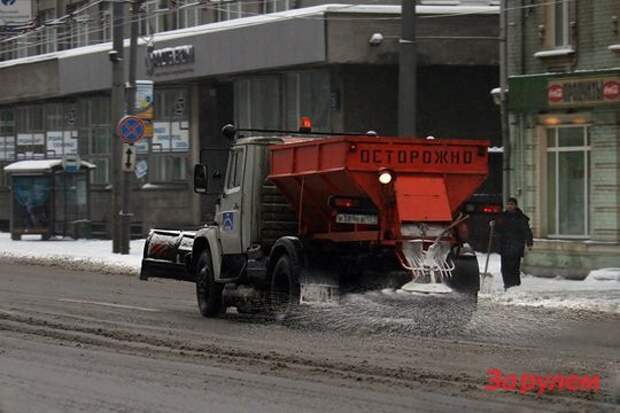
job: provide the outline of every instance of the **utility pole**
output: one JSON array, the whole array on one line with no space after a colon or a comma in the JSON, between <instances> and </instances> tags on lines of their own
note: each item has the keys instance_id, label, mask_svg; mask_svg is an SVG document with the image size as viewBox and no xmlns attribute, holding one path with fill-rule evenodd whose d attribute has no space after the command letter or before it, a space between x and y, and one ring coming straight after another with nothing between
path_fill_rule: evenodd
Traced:
<instances>
[{"instance_id":1,"label":"utility pole","mask_svg":"<svg viewBox=\"0 0 620 413\"><path fill-rule=\"evenodd\" d=\"M124 47L123 43L124 35L124 3L121 1L113 1L113 49L109 54L112 65L112 87L111 106L112 124L114 129L125 113L125 95L124 72ZM121 163L123 146L119 138L116 133L112 133L112 138L113 206L112 219L113 253L121 253L121 232L122 219L121 215L123 208L121 197L122 177Z\"/></svg>"},{"instance_id":2,"label":"utility pole","mask_svg":"<svg viewBox=\"0 0 620 413\"><path fill-rule=\"evenodd\" d=\"M132 3L130 36L129 77L127 86L126 105L128 115L134 115L136 106L136 77L137 49L139 26L138 18L141 5L143 0L134 0ZM131 203L132 172L126 170L122 172L122 198L120 244L120 250L121 254L129 254L130 250L130 237L131 219L133 215L130 211ZM122 153L121 164L129 154Z\"/></svg>"},{"instance_id":3,"label":"utility pole","mask_svg":"<svg viewBox=\"0 0 620 413\"><path fill-rule=\"evenodd\" d=\"M510 180L510 159L511 155L510 138L510 131L508 105L508 96L507 92L508 84L508 46L507 31L508 27L507 22L507 0L501 0L500 7L500 48L499 52L500 62L500 109L502 142L503 149L502 160L502 198L504 206L511 195Z\"/></svg>"},{"instance_id":4,"label":"utility pole","mask_svg":"<svg viewBox=\"0 0 620 413\"><path fill-rule=\"evenodd\" d=\"M399 136L406 136L411 137L416 135L416 116L417 108L416 104L417 90L417 57L416 34L416 17L415 0L402 0L401 13L401 37L399 43L399 80L398 84L399 92L398 131Z\"/></svg>"}]
</instances>

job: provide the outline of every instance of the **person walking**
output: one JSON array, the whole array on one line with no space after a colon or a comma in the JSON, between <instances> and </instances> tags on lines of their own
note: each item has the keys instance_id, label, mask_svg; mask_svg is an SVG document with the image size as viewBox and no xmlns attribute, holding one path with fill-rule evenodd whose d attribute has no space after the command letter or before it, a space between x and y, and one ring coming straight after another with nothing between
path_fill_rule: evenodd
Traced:
<instances>
[{"instance_id":1,"label":"person walking","mask_svg":"<svg viewBox=\"0 0 620 413\"><path fill-rule=\"evenodd\" d=\"M529 251L533 244L533 237L529 223L529 219L518 206L517 199L510 197L506 205L506 208L493 223L497 239L498 251L501 256L501 269L505 292L510 287L521 285L520 274L520 265L526 245Z\"/></svg>"}]
</instances>

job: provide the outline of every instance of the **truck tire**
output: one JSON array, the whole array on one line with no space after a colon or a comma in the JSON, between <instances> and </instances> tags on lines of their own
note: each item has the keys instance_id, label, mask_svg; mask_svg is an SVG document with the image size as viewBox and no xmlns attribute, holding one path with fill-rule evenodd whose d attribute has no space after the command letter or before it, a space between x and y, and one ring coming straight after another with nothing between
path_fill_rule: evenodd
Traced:
<instances>
[{"instance_id":1,"label":"truck tire","mask_svg":"<svg viewBox=\"0 0 620 413\"><path fill-rule=\"evenodd\" d=\"M301 290L299 280L299 271L298 267L289 256L288 254L284 254L278 258L275 265L274 265L271 278L270 289L267 299L267 308L269 313L278 321L289 320L299 306Z\"/></svg>"},{"instance_id":2,"label":"truck tire","mask_svg":"<svg viewBox=\"0 0 620 413\"><path fill-rule=\"evenodd\" d=\"M222 308L222 297L223 285L215 282L212 268L212 264L210 252L206 250L202 252L197 263L196 291L198 304L200 312L204 317L213 317L219 314Z\"/></svg>"}]
</instances>

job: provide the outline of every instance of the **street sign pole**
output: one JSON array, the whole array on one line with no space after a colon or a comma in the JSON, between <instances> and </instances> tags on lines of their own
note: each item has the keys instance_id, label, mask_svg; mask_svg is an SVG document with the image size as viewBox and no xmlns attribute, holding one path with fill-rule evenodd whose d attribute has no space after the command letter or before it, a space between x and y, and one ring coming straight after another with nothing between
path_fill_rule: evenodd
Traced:
<instances>
[{"instance_id":1,"label":"street sign pole","mask_svg":"<svg viewBox=\"0 0 620 413\"><path fill-rule=\"evenodd\" d=\"M130 148L123 144L122 177L122 202L121 217L120 250L121 254L129 254L130 250L130 232L131 222L133 214L130 212L131 206L131 193L132 177L135 165L135 148L133 144L129 144ZM136 70L138 30L139 32L138 18L142 0L134 0L132 4L131 14L129 64L129 75L127 95L127 115L135 115L136 97ZM134 157L133 164L129 168L127 159L132 156Z\"/></svg>"},{"instance_id":2,"label":"street sign pole","mask_svg":"<svg viewBox=\"0 0 620 413\"><path fill-rule=\"evenodd\" d=\"M138 142L144 136L145 128L144 120L132 115L127 115L118 122L116 130L118 137L124 142L121 153L120 165L123 177L122 182L122 206L120 214L122 227L121 231L120 254L129 254L130 229L132 213L129 212L130 204L131 177L135 169L136 157L136 150L134 143Z\"/></svg>"}]
</instances>

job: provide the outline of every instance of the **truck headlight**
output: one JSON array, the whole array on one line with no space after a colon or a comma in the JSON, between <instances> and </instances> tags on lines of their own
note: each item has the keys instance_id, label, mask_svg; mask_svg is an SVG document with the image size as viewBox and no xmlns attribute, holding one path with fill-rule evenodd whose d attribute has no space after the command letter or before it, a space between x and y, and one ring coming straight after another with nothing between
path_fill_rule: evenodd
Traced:
<instances>
[{"instance_id":1,"label":"truck headlight","mask_svg":"<svg viewBox=\"0 0 620 413\"><path fill-rule=\"evenodd\" d=\"M380 183L384 185L386 185L390 183L393 179L392 173L391 172L386 170L381 172L380 173L378 177Z\"/></svg>"}]
</instances>

